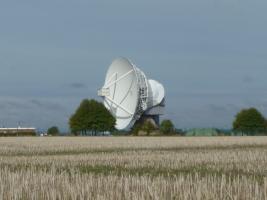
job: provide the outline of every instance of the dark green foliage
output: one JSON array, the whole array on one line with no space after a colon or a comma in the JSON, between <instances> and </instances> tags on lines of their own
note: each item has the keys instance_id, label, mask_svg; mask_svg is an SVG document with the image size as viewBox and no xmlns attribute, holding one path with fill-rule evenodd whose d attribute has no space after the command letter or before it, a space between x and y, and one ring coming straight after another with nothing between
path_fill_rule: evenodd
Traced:
<instances>
[{"instance_id":1,"label":"dark green foliage","mask_svg":"<svg viewBox=\"0 0 267 200\"><path fill-rule=\"evenodd\" d=\"M113 131L116 123L115 119L105 107L102 103L98 102L95 100L90 100L84 99L81 103L77 110L76 110L75 114L72 115L69 121L70 128L72 132L76 135L80 134L85 135L89 134L92 135L97 135L97 133L101 133L107 131Z\"/></svg>"},{"instance_id":2,"label":"dark green foliage","mask_svg":"<svg viewBox=\"0 0 267 200\"><path fill-rule=\"evenodd\" d=\"M163 120L160 125L160 131L164 134L169 134L174 133L174 129L175 129L173 124L171 120Z\"/></svg>"},{"instance_id":3,"label":"dark green foliage","mask_svg":"<svg viewBox=\"0 0 267 200\"><path fill-rule=\"evenodd\" d=\"M148 120L146 120L143 124L142 129L145 133L146 131L147 136L149 136L151 132L155 130L155 126L152 124L153 123Z\"/></svg>"},{"instance_id":4,"label":"dark green foliage","mask_svg":"<svg viewBox=\"0 0 267 200\"><path fill-rule=\"evenodd\" d=\"M112 136L127 136L129 133L129 131L123 130L115 130L111 132Z\"/></svg>"},{"instance_id":5,"label":"dark green foliage","mask_svg":"<svg viewBox=\"0 0 267 200\"><path fill-rule=\"evenodd\" d=\"M184 130L180 129L178 129L174 128L174 133L177 135L181 136L185 136L186 134L186 132Z\"/></svg>"},{"instance_id":6,"label":"dark green foliage","mask_svg":"<svg viewBox=\"0 0 267 200\"><path fill-rule=\"evenodd\" d=\"M255 108L251 108L249 109L244 109L239 112L236 116L236 118L234 122L233 123L233 130L239 132L240 132L243 134L250 135L261 134L265 132L266 132L266 121L262 114L256 109Z\"/></svg>"},{"instance_id":7,"label":"dark green foliage","mask_svg":"<svg viewBox=\"0 0 267 200\"><path fill-rule=\"evenodd\" d=\"M140 130L142 130L142 126L141 123L136 123L133 127L131 131L131 132L134 136L138 136Z\"/></svg>"},{"instance_id":8,"label":"dark green foliage","mask_svg":"<svg viewBox=\"0 0 267 200\"><path fill-rule=\"evenodd\" d=\"M57 126L52 126L54 127L51 127L47 130L47 134L50 135L51 135L55 136L60 134L60 132Z\"/></svg>"}]
</instances>

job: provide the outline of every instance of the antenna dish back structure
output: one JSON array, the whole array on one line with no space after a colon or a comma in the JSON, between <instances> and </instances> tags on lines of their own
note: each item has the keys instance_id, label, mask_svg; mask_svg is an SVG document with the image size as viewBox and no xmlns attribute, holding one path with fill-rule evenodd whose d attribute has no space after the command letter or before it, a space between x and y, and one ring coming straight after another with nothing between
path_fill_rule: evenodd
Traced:
<instances>
[{"instance_id":1,"label":"antenna dish back structure","mask_svg":"<svg viewBox=\"0 0 267 200\"><path fill-rule=\"evenodd\" d=\"M157 126L159 123L159 115L162 115L164 112L164 107L165 91L163 85L158 82L154 80L148 80L145 74L129 60L125 58L118 58L113 61L108 70L106 76L105 82L103 87L98 92L99 96L103 97L105 106L111 113L116 119L116 128L119 130L129 129L141 118L152 118Z\"/></svg>"}]
</instances>

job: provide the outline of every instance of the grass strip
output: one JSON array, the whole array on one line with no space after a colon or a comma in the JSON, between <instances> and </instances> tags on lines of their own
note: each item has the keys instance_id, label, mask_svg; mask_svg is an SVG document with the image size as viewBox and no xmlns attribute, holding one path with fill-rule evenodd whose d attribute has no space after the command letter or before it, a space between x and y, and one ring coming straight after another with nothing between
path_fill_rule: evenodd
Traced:
<instances>
[{"instance_id":1,"label":"grass strip","mask_svg":"<svg viewBox=\"0 0 267 200\"><path fill-rule=\"evenodd\" d=\"M121 148L99 149L87 149L77 150L47 151L37 152L39 151L23 152L0 152L0 156L4 157L7 156L17 156L15 157L21 156L25 157L40 156L47 156L68 155L76 155L85 154L114 153L134 152L157 151L161 151L176 152L187 151L194 152L204 151L229 150L241 150L262 149L266 149L267 151L267 145L231 145L227 146L206 146L200 147L202 146L196 147L173 147L167 148L169 147L149 148Z\"/></svg>"}]
</instances>

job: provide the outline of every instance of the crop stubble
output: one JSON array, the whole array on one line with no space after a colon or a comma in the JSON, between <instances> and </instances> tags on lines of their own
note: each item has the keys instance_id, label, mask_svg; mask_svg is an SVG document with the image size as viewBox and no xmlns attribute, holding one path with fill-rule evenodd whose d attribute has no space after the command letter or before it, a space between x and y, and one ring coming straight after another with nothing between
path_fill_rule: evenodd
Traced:
<instances>
[{"instance_id":1,"label":"crop stubble","mask_svg":"<svg viewBox=\"0 0 267 200\"><path fill-rule=\"evenodd\" d=\"M267 199L267 138L263 137L194 137L190 138L182 137L42 137L27 137L23 138L0 138L0 199Z\"/></svg>"}]
</instances>

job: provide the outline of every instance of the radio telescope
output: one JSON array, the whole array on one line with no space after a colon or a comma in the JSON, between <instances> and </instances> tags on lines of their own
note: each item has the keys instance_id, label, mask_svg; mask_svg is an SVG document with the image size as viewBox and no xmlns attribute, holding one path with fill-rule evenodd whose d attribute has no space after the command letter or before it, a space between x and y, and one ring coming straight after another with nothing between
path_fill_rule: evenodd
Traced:
<instances>
[{"instance_id":1,"label":"radio telescope","mask_svg":"<svg viewBox=\"0 0 267 200\"><path fill-rule=\"evenodd\" d=\"M119 130L128 130L134 125L136 121L144 119L148 119L152 120L157 125L159 125L159 116L164 114L165 100L165 91L163 85L158 82L154 80L148 80L145 74L130 61L125 58L118 58L113 61L108 70L106 76L105 82L103 87L98 92L98 96L103 97L105 106L111 113L116 119L116 128Z\"/></svg>"}]
</instances>

